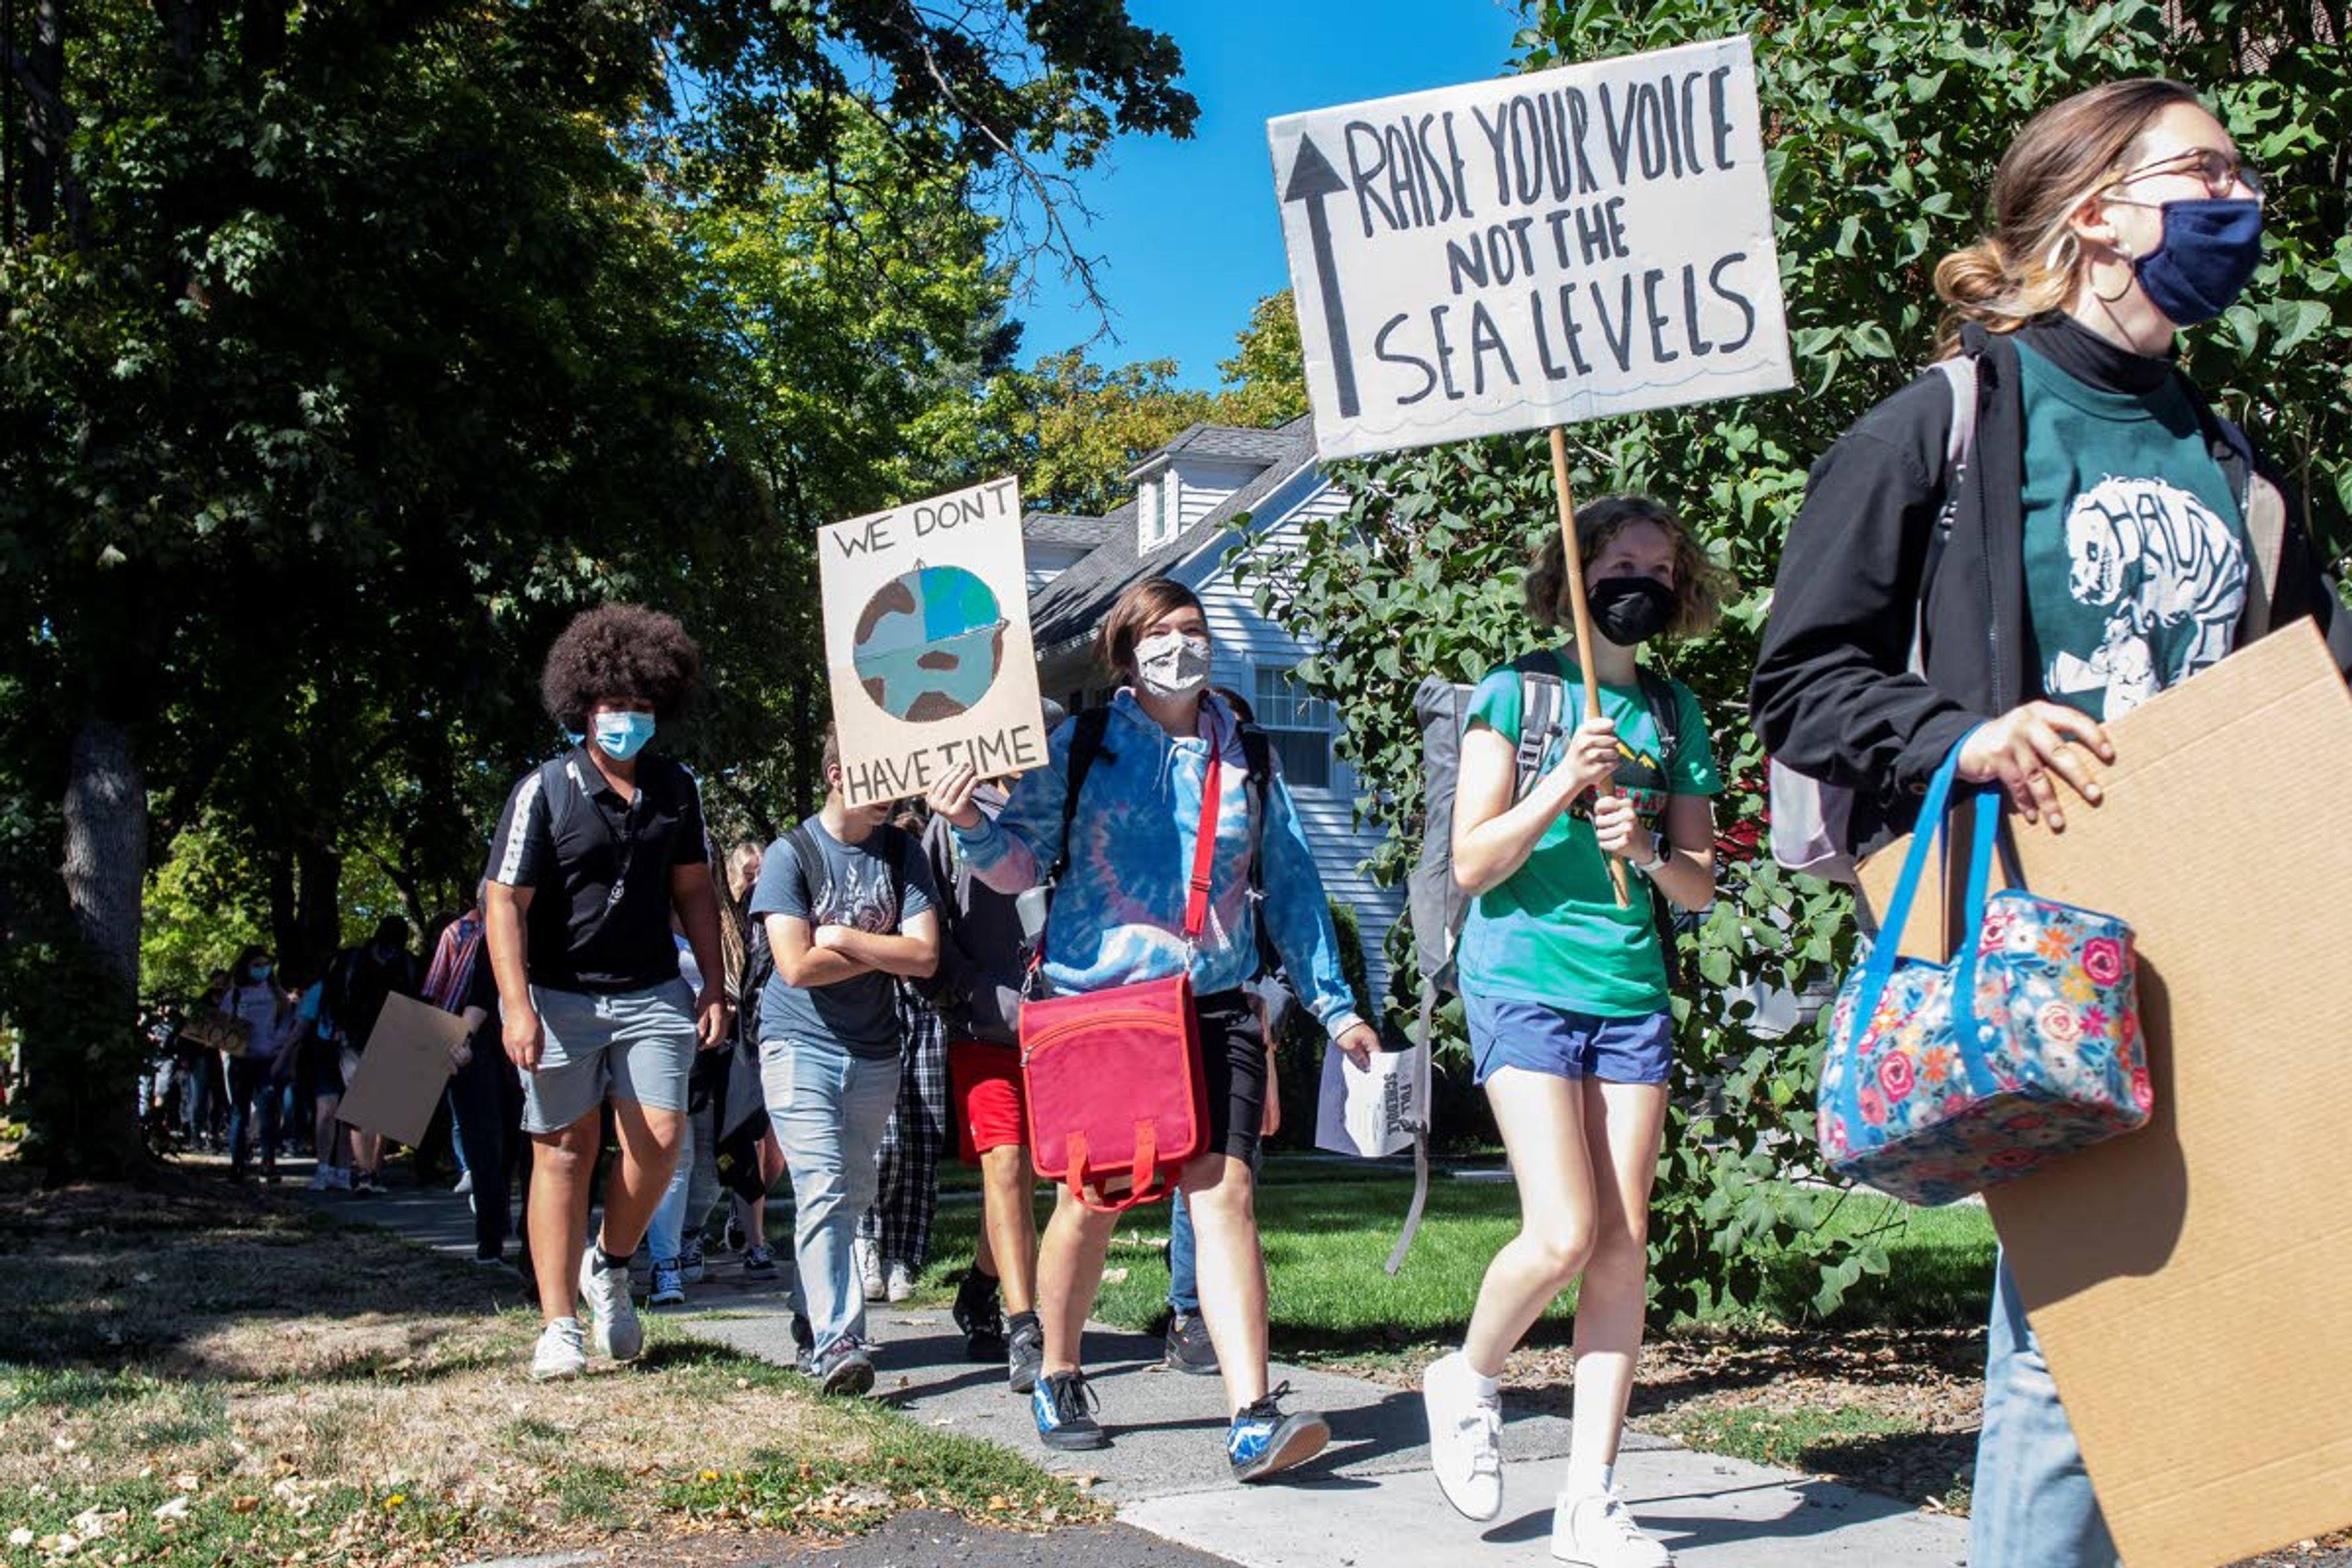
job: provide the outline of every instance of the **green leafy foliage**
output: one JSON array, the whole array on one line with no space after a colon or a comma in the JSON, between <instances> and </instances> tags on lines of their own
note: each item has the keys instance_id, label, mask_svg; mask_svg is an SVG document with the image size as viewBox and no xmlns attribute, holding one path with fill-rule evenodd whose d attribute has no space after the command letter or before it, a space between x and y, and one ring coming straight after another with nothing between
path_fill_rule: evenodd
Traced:
<instances>
[{"instance_id":1,"label":"green leafy foliage","mask_svg":"<svg viewBox=\"0 0 2352 1568\"><path fill-rule=\"evenodd\" d=\"M667 8L351 7L165 0L77 11L67 47L9 56L37 110L1 132L15 194L0 239L0 723L39 716L47 750L0 779L0 795L56 802L67 787L66 741L102 731L113 773L76 782L107 811L25 816L53 836L46 862L0 900L0 945L86 968L102 1003L19 1015L81 983L9 988L38 1080L129 1127L123 1071L152 805L154 859L203 823L221 824L290 968L322 961L358 886L387 887L415 920L463 899L500 794L553 741L531 678L555 630L583 604L629 596L678 613L705 641L720 700L669 744L692 759L765 760L723 781L735 823L767 823L806 804L816 742L809 528L992 460L982 393L1013 346L1003 310L1008 274L1041 253L1075 257L1054 193L1116 130L1185 134L1195 113L1171 41L1129 20L1123 0L921 11L884 0L780 7L701 0ZM163 969L180 973L213 937L174 938ZM49 1147L81 1159L105 1142L76 1135Z\"/></svg>"},{"instance_id":2,"label":"green leafy foliage","mask_svg":"<svg viewBox=\"0 0 2352 1568\"><path fill-rule=\"evenodd\" d=\"M1780 1037L1758 1029L1754 994L1817 989L1845 966L1853 938L1849 895L1780 870L1753 848L1763 831L1762 754L1745 721L1744 696L1780 548L1802 496L1804 466L1931 355L1937 315L1929 278L1939 256L1974 239L1991 167L2033 110L2100 79L2158 72L2197 82L2271 183L2267 259L2242 305L2186 345L2190 371L2304 487L2315 533L2339 561L2349 543L2334 501L2352 500L2352 422L2341 380L2351 350L2352 89L2328 6L2220 5L2177 26L2157 4L1766 5L1672 0L1633 8L1592 1L1547 7L1519 39L1527 69L1747 32L1755 38L1781 269L1800 390L1580 426L1569 431L1578 495L1646 490L1673 504L1745 589L1711 638L1663 650L1662 664L1700 695L1727 789L1718 805L1719 900L1680 942L1699 984L1677 1000L1675 1093L1652 1216L1653 1289L1661 1308L1682 1312L1753 1300L1767 1274L1794 1258L1820 1271L1814 1310L1831 1313L1863 1279L1885 1271L1885 1223L1859 1235L1824 1222L1843 1194L1784 1179L1807 1174L1819 1042L1811 1026ZM1357 812L1389 835L1371 868L1386 880L1402 876L1419 840L1421 791L1410 698L1427 672L1471 681L1538 639L1518 605L1527 553L1557 522L1545 442L1497 438L1330 466L1355 501L1344 516L1307 525L1295 560L1244 562L1261 606L1318 649L1298 677L1344 717L1340 749L1361 782ZM1441 1035L1458 1046L1458 1010L1446 1010Z\"/></svg>"}]
</instances>

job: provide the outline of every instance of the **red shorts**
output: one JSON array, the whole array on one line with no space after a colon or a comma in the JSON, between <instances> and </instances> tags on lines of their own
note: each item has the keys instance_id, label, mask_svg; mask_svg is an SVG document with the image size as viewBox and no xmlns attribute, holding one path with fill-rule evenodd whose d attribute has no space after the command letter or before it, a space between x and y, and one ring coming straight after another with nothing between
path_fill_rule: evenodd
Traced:
<instances>
[{"instance_id":1,"label":"red shorts","mask_svg":"<svg viewBox=\"0 0 2352 1568\"><path fill-rule=\"evenodd\" d=\"M951 1041L947 1051L951 1096L958 1127L960 1156L966 1164L977 1164L982 1155L998 1147L1026 1145L1025 1098L1018 1047L977 1040Z\"/></svg>"}]
</instances>

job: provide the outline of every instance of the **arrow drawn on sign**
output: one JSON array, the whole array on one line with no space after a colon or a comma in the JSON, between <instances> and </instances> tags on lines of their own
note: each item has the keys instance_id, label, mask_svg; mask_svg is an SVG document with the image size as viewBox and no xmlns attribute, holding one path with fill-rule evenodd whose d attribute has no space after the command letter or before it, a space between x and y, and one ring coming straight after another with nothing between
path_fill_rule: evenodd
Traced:
<instances>
[{"instance_id":1,"label":"arrow drawn on sign","mask_svg":"<svg viewBox=\"0 0 2352 1568\"><path fill-rule=\"evenodd\" d=\"M1339 290L1331 233L1325 203L1329 196L1347 190L1346 183L1309 137L1303 136L1283 198L1284 203L1307 202L1307 212L1341 417L1354 418L1360 411L1343 306Z\"/></svg>"}]
</instances>

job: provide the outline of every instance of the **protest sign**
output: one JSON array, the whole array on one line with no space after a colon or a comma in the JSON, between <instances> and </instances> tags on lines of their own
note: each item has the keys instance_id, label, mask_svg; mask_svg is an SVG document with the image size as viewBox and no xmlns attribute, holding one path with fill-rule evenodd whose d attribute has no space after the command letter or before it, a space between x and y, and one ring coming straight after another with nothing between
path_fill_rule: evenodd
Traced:
<instances>
[{"instance_id":1,"label":"protest sign","mask_svg":"<svg viewBox=\"0 0 2352 1568\"><path fill-rule=\"evenodd\" d=\"M961 763L971 762L984 777L1024 772L1045 762L1046 747L1027 605L1025 551L1017 480L1009 478L823 528L818 541L827 665L847 804L854 805L923 794Z\"/></svg>"},{"instance_id":2,"label":"protest sign","mask_svg":"<svg viewBox=\"0 0 2352 1568\"><path fill-rule=\"evenodd\" d=\"M395 993L388 997L360 1057L358 1070L345 1089L336 1113L339 1121L412 1146L422 1142L454 1068L450 1051L468 1035L461 1016Z\"/></svg>"},{"instance_id":3,"label":"protest sign","mask_svg":"<svg viewBox=\"0 0 2352 1568\"><path fill-rule=\"evenodd\" d=\"M1407 1150L1427 1121L1428 1054L1425 1047L1374 1052L1369 1070L1353 1068L1336 1046L1327 1047L1319 1092L1316 1144L1326 1151L1377 1159Z\"/></svg>"},{"instance_id":4,"label":"protest sign","mask_svg":"<svg viewBox=\"0 0 2352 1568\"><path fill-rule=\"evenodd\" d=\"M1268 126L1320 457L1356 456L1789 387L1792 383L1750 46L1744 37L1277 118Z\"/></svg>"},{"instance_id":5,"label":"protest sign","mask_svg":"<svg viewBox=\"0 0 2352 1568\"><path fill-rule=\"evenodd\" d=\"M1326 1150L1369 1158L1381 1158L1410 1148L1415 1156L1415 1188L1400 1235L1384 1267L1391 1277L1400 1269L1425 1209L1429 1183L1428 1142L1432 1096L1430 1050L1426 1039L1403 1050L1373 1052L1368 1068L1355 1068L1335 1044L1327 1047L1318 1096L1317 1145Z\"/></svg>"},{"instance_id":6,"label":"protest sign","mask_svg":"<svg viewBox=\"0 0 2352 1568\"><path fill-rule=\"evenodd\" d=\"M2342 1198L2345 1129L2352 1124L2352 965L2343 962L2344 889L2352 884L2352 846L2329 820L2352 770L2352 695L2307 621L2263 638L2107 725L2117 752L2097 808L2069 803L2062 835L2011 819L2021 874L2037 894L2119 914L2132 924L2154 1105L2147 1125L1988 1192L1987 1202L2122 1558L2134 1568L2210 1568L2342 1526L2352 1514L2352 1222ZM2272 839L2293 847L2250 869L2242 829L2248 780L2287 817ZM1901 949L1941 959L1948 926L1935 908L1915 911ZM1883 910L1907 838L1862 863L1864 896Z\"/></svg>"}]
</instances>

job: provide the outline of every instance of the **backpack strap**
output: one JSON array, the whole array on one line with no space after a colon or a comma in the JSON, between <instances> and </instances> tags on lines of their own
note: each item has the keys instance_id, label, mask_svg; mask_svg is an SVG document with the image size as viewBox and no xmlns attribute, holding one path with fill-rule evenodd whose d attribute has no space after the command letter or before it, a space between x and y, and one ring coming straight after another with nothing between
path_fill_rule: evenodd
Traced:
<instances>
[{"instance_id":1,"label":"backpack strap","mask_svg":"<svg viewBox=\"0 0 2352 1568\"><path fill-rule=\"evenodd\" d=\"M817 922L816 904L821 882L823 863L821 852L803 823L796 823L786 833L784 837L801 873L810 923L813 929Z\"/></svg>"},{"instance_id":2,"label":"backpack strap","mask_svg":"<svg viewBox=\"0 0 2352 1568\"><path fill-rule=\"evenodd\" d=\"M1546 649L1524 654L1512 664L1519 678L1520 710L1513 800L1523 798L1541 773L1550 748L1563 731L1564 682L1553 655Z\"/></svg>"},{"instance_id":3,"label":"backpack strap","mask_svg":"<svg viewBox=\"0 0 2352 1568\"><path fill-rule=\"evenodd\" d=\"M1059 880L1070 860L1070 836L1086 779L1097 757L1104 753L1110 711L1107 706L1081 710L1073 720L1072 740L1067 754L1065 797L1062 807L1062 835L1057 856L1045 880L1049 885Z\"/></svg>"},{"instance_id":4,"label":"backpack strap","mask_svg":"<svg viewBox=\"0 0 2352 1568\"><path fill-rule=\"evenodd\" d=\"M1671 681L1653 667L1644 664L1637 666L1638 678L1644 700L1659 740L1662 771L1670 769L1679 746L1678 726L1680 704Z\"/></svg>"},{"instance_id":5,"label":"backpack strap","mask_svg":"<svg viewBox=\"0 0 2352 1568\"><path fill-rule=\"evenodd\" d=\"M2237 631L2240 643L2260 638L2270 631L2288 520L2285 498L2277 485L2261 474L2251 440L2240 425L2214 412L2212 416L2221 437L2246 468L2247 481L2242 502L2242 521L2250 548L2245 607Z\"/></svg>"},{"instance_id":6,"label":"backpack strap","mask_svg":"<svg viewBox=\"0 0 2352 1568\"><path fill-rule=\"evenodd\" d=\"M1916 603L1914 632L1907 668L1912 674L1924 674L1924 637L1927 595L1956 523L1962 484L1974 453L1979 414L1979 365L1976 355L1964 352L1935 362L1932 368L1945 377L1950 396L1950 411L1945 447L1941 505L1929 538Z\"/></svg>"},{"instance_id":7,"label":"backpack strap","mask_svg":"<svg viewBox=\"0 0 2352 1568\"><path fill-rule=\"evenodd\" d=\"M1245 763L1244 797L1247 808L1250 834L1249 895L1262 975L1272 973L1280 968L1280 954L1275 947L1262 912L1265 897L1264 861L1264 822L1270 809L1270 794L1274 769L1271 736L1255 722L1239 721L1236 727Z\"/></svg>"}]
</instances>

